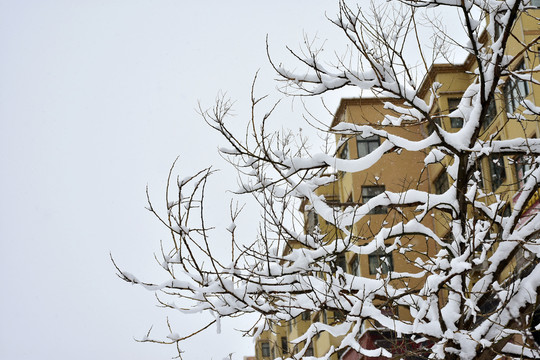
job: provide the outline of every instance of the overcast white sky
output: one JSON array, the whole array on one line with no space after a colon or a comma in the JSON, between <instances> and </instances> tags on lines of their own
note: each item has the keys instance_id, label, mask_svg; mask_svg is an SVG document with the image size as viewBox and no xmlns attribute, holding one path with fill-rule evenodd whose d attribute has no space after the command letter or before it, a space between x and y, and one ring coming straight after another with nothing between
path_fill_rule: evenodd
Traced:
<instances>
[{"instance_id":1,"label":"overcast white sky","mask_svg":"<svg viewBox=\"0 0 540 360\"><path fill-rule=\"evenodd\" d=\"M156 309L153 294L118 280L108 255L111 251L120 265L141 278L150 280L160 272L152 257L167 234L144 208L147 182L156 201L161 200L165 178L171 162L180 154L181 167L190 172L203 166L228 167L217 157L216 148L224 143L205 126L195 110L198 100L210 106L218 90L225 90L236 101L237 122L246 119L249 91L254 73L261 67L259 93L274 92L273 74L266 59L264 37L268 33L278 61L286 44L295 47L302 41L302 30L325 38L333 36L323 13L336 14L336 4L327 0L222 1L56 0L0 0L0 154L2 198L0 202L0 359L40 359L104 359L166 359L175 355L172 347L136 343L132 337L141 337L153 323L156 329L163 329L166 315L174 316L178 332L184 335L199 317L181 317ZM252 342L225 328L220 336L213 328L187 344L184 359L221 359L233 351L237 359L254 353ZM215 224L226 227L228 219L219 211L229 205L225 188L236 189L234 176L224 170L213 193L216 198ZM297 128L299 116L286 101L279 121ZM334 109L339 95L328 101Z\"/></svg>"}]
</instances>

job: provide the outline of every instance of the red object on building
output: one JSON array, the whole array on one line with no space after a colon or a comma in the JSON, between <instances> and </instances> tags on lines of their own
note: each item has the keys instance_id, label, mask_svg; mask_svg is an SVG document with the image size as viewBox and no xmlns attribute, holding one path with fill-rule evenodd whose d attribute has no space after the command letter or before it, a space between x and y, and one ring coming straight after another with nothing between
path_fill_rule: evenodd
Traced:
<instances>
[{"instance_id":1,"label":"red object on building","mask_svg":"<svg viewBox=\"0 0 540 360\"><path fill-rule=\"evenodd\" d=\"M374 350L379 348L383 348L387 350L393 355L403 355L403 359L418 359L427 358L427 354L425 349L429 349L431 345L425 342L420 344L413 341L407 338L397 338L394 332L388 331L373 330L371 331L366 331L358 340L359 345L366 350ZM371 357L361 354L350 347L340 358L340 360L388 360L389 358L383 356Z\"/></svg>"}]
</instances>

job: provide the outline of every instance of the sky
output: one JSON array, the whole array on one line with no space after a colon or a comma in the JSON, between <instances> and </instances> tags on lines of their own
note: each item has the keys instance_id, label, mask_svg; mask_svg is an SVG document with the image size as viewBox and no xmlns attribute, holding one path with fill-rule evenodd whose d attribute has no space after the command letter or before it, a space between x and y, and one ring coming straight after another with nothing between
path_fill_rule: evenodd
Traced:
<instances>
[{"instance_id":1,"label":"sky","mask_svg":"<svg viewBox=\"0 0 540 360\"><path fill-rule=\"evenodd\" d=\"M249 112L249 93L254 74L260 69L257 91L278 100L275 77L266 57L265 36L269 35L271 52L278 62L287 55L286 46L298 48L305 33L338 44L337 30L324 18L336 14L336 3L325 0L225 1L59 0L0 0L0 154L2 199L0 205L0 358L8 360L167 359L176 355L174 347L134 342L153 325L157 335L164 334L167 315L181 336L205 319L202 315L184 316L157 308L153 293L119 280L109 257L111 253L122 268L147 281L164 279L153 257L168 234L146 209L145 185L156 202L162 201L168 169L178 155L180 174L188 174L210 165L222 170L211 186L212 210L208 215L220 229L228 225L229 190L237 189L236 175L216 152L225 142L209 129L196 112L199 101L203 107L211 106L220 90L236 101L231 126L241 128ZM212 327L184 345L184 359L222 359L232 352L235 360L254 353L253 341L232 330L250 323L225 322L220 335ZM276 126L302 128L300 101L286 98L276 116ZM242 217L247 230L258 220L256 211ZM311 109L329 124L331 119L318 103ZM327 97L328 106L334 111L342 93ZM358 92L343 93L352 97Z\"/></svg>"}]
</instances>

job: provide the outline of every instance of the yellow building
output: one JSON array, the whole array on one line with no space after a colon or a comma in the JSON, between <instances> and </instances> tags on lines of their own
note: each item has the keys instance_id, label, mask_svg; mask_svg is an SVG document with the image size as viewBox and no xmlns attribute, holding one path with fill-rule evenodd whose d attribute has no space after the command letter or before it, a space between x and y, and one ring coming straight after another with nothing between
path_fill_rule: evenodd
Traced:
<instances>
[{"instance_id":1,"label":"yellow building","mask_svg":"<svg viewBox=\"0 0 540 360\"><path fill-rule=\"evenodd\" d=\"M325 196L327 203L343 208L366 203L369 199L386 191L399 192L412 188L427 191L429 187L428 174L423 171L425 153L404 151L399 153L388 153L368 170L357 173L338 173L336 182L318 189L318 193ZM297 344L295 350L288 341L300 337L314 321L326 324L333 324L342 320L344 315L336 309L329 309L315 313L306 312L292 321L273 324L272 329L264 332L258 339L256 347L256 359L270 359L292 353L303 347L303 343ZM388 254L378 251L371 254L362 256L349 252L337 256L336 263L344 271L355 275L374 278L394 269L413 273L418 271L412 263L414 259L407 258L408 255L395 252ZM333 121L332 126L342 122L371 125L376 128L381 126L376 123L383 113L389 113L384 107L384 102L392 102L390 98L342 99ZM385 207L378 207L370 210L369 216L356 223L350 231L354 235L356 244L361 245L372 239L373 230L387 224L397 223L412 215L412 209L403 208L399 215L395 212L389 212ZM337 139L339 146L336 154L342 159L354 159L368 154L380 146L380 139L376 136L349 136ZM301 207L305 217L305 231L310 234L316 227L330 239L337 235L344 236L336 231L334 225L329 225L312 211L308 203L304 202ZM321 356L327 353L332 346L336 347L340 344L341 338L335 338L323 331L313 342L304 356ZM390 132L401 137L417 141L424 137L424 128L422 124L404 123L393 128ZM436 246L421 236L405 236L401 238L402 247L414 244L416 249L431 255L437 251ZM407 308L387 308L383 310L401 318L411 319ZM423 284L423 280L410 278L407 285L412 288L420 288ZM366 325L376 334L380 334L380 325L374 323ZM342 351L331 356L332 360L337 360L346 354ZM368 330L368 338L362 340L366 342L373 341ZM386 125L385 130L390 131Z\"/></svg>"},{"instance_id":2,"label":"yellow building","mask_svg":"<svg viewBox=\"0 0 540 360\"><path fill-rule=\"evenodd\" d=\"M513 112L522 114L525 109L519 103L524 100L528 100L535 104L540 104L540 87L529 82L507 79L491 101L479 138L484 141L523 138L538 138L540 134L540 123L537 116L524 115L528 121L519 121L508 114ZM439 96L431 115L440 115L440 126L444 131L453 132L459 130L463 124L463 118L447 116L458 107L459 101L468 101L464 96L464 92L474 79L473 74L478 65L471 54L462 65L433 64L420 87L425 101L429 98L431 85L436 82L442 85L437 92ZM494 203L496 195L506 203L505 213L509 214L518 198L523 186L523 176L530 167L529 160L519 156L487 156L477 161L478 183L485 193L495 193L482 200L489 204ZM509 39L506 53L516 57L509 69L516 71L523 69L533 69L540 64L540 47L536 45L524 50L523 44L534 43L535 39L540 36L540 27L537 20L530 15L540 16L540 10L531 9L528 14L522 14L518 19ZM433 189L437 194L447 190L452 181L444 169L451 163L448 156L439 164L429 165L428 171ZM522 224L540 209L539 192L527 204L527 212L521 221ZM441 236L449 232L445 215L440 213L434 224L435 232ZM507 277L513 272L520 272L520 253L514 262L508 266L500 281ZM483 42L489 41L485 31L480 38ZM533 73L533 79L540 79L537 73ZM428 126L425 133L429 133L434 130Z\"/></svg>"},{"instance_id":3,"label":"yellow building","mask_svg":"<svg viewBox=\"0 0 540 360\"><path fill-rule=\"evenodd\" d=\"M356 173L338 173L336 182L318 190L335 205L344 208L350 205L358 205L385 191L397 192L412 188L435 193L443 193L453 182L444 169L452 163L449 157L425 167L423 153L403 151L399 154L390 152L368 170ZM508 79L492 101L479 139L486 141L518 138L538 138L540 134L540 122L533 116L529 116L528 121L520 122L507 115L520 108L520 100L528 100L540 105L540 86ZM463 126L463 118L451 113L456 109L460 101L468 101L462 96L474 78L473 73L477 66L474 56L469 56L462 65L435 64L429 70L420 86L420 94L427 100L430 95L430 87L436 82L442 84L431 115L439 115L439 125L444 131L455 132ZM486 156L477 161L476 180L485 193L495 193L482 199L486 204L493 204L497 195L507 203L506 208L500 211L510 211L520 195L524 174L528 169L528 158L505 156L498 158ZM305 313L291 321L276 324L257 339L256 356L257 360L265 360L288 355L294 350L289 342L304 333L312 322L320 321L329 324L340 321L344 315L336 311L326 310L319 313ZM413 272L418 271L403 254L395 252L390 255L381 252L359 257L353 253L346 253L336 262L346 272L364 277L374 277L393 268ZM342 99L336 112L331 127L343 122L361 125L368 124L377 128L385 115L392 115L383 105L394 100L387 98ZM525 14L518 19L507 48L507 54L518 56L512 64L512 69L533 68L540 65L540 49L538 45L524 50L522 43L528 44L540 35L540 29L537 19ZM336 138L338 146L337 157L355 159L374 151L381 143L377 136L356 136ZM360 245L373 234L372 228L377 228L382 224L402 221L395 213L381 207L372 209L369 218L356 223L350 230ZM434 130L433 126L410 122L385 130L411 140L419 140L426 137ZM324 333L313 341L306 355L324 356L332 346L337 346L341 340ZM309 204L304 203L301 209L304 213L306 224L305 232L309 232L318 226L323 234L329 229L325 222L309 210ZM449 234L448 220L443 213L436 213L425 225L434 230L442 239ZM437 246L423 237L412 236L402 240L402 246L407 246L408 241L429 254L438 252ZM523 270L522 258L524 254L520 252L498 279L503 285L505 279L514 276ZM527 203L527 211L520 221L524 222L540 209L540 192ZM341 352L332 356L332 360L345 359L363 359L359 354ZM412 315L404 308L386 310L403 319L409 319ZM411 280L410 287L417 288L423 285L422 279ZM412 209L403 209L401 217L413 216ZM376 332L384 331L375 324L370 324ZM531 14L540 16L540 10L530 10ZM488 41L485 33L480 40ZM370 339L357 339L366 343ZM533 74L534 78L540 80L539 75Z\"/></svg>"}]
</instances>

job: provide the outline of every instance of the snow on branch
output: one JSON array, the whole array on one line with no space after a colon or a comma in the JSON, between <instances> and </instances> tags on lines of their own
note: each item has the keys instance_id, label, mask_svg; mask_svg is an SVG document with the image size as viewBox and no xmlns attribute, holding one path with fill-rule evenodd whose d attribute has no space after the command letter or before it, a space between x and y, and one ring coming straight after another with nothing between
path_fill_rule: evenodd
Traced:
<instances>
[{"instance_id":1,"label":"snow on branch","mask_svg":"<svg viewBox=\"0 0 540 360\"><path fill-rule=\"evenodd\" d=\"M259 232L246 239L238 238L241 210L230 205L231 225L219 233L206 210L213 200L204 195L215 173L212 168L176 177L175 163L169 172L164 207L160 211L148 194L148 209L163 225L172 239L155 258L167 277L166 281L143 281L113 261L120 279L158 293L159 304L183 314L210 312L215 320L187 337L171 330L164 343L174 344L219 323L219 319L257 313L262 320L244 333L272 339L285 335L294 348L274 354L278 359L333 358L345 350L372 357L414 356L435 359L457 359L538 358L539 289L540 225L539 210L540 144L537 131L540 109L534 101L539 82L532 52L539 40L520 37L515 24L537 14L528 1L462 0L402 0L399 5L374 3L369 10L340 1L337 17L331 20L349 42L349 52L329 62L321 49L306 41L306 49L290 52L296 65L282 65L268 55L288 95L317 96L349 85L370 93L370 98L344 100L325 135L334 137L337 145L332 151L314 152L299 133L270 131L267 123L280 103L266 104L267 99L251 93L251 116L246 121L246 133L238 133L227 123L233 103L221 94L212 108L199 110L203 118L224 140L219 152L238 172L238 196L250 195L260 212ZM429 58L426 45L420 41L420 16L426 8L457 9L466 41L437 37L439 46ZM462 65L436 64L439 55L448 57L447 48L465 49L468 58ZM315 354L312 347L323 333L333 340L331 346ZM230 246L226 253L215 248L226 241ZM288 330L302 320L306 327ZM411 51L416 52L416 60L410 60ZM418 71L426 76L418 82Z\"/></svg>"}]
</instances>

